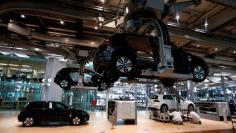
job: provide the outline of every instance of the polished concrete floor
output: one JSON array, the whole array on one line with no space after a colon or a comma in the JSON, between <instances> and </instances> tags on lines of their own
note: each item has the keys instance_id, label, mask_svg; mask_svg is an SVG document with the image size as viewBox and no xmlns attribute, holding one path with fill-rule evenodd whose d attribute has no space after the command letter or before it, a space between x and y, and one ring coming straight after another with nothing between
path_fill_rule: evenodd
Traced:
<instances>
[{"instance_id":1,"label":"polished concrete floor","mask_svg":"<svg viewBox=\"0 0 236 133\"><path fill-rule=\"evenodd\" d=\"M106 113L102 112L91 112L90 117L91 117L90 121L86 124L80 125L79 126L61 125L62 124L56 125L55 124L49 126L43 125L33 127L25 128L27 127L22 127L22 123L17 121L17 114L20 112L12 111L0 111L0 133L170 133L174 132L191 133L232 133L232 127L231 122L226 123L224 122L202 119L202 125L194 124L189 123L191 122L186 122L182 125L176 125L172 123L164 123L157 121L148 119L148 112L138 112L138 125L126 124L127 125L119 124L113 127L111 124L106 118Z\"/></svg>"}]
</instances>

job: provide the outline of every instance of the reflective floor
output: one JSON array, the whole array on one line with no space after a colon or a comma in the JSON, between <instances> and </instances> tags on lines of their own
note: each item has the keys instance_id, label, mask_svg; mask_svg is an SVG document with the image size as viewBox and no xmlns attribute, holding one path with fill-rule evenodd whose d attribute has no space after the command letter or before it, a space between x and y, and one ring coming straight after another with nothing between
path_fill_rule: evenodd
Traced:
<instances>
[{"instance_id":1,"label":"reflective floor","mask_svg":"<svg viewBox=\"0 0 236 133\"><path fill-rule=\"evenodd\" d=\"M138 112L138 125L126 124L128 125L119 124L116 126L112 126L110 122L106 118L106 113L102 112L91 112L90 117L91 117L90 121L86 124L75 126L56 124L54 123L48 126L46 124L28 128L22 127L22 123L17 121L17 117L18 111L0 111L0 133L57 133L169 133L173 132L196 133L232 133L232 127L231 122L226 123L217 121L202 119L202 125L191 124L190 122L186 122L182 125L175 125L171 123L164 123L157 121L148 119L148 112Z\"/></svg>"}]
</instances>

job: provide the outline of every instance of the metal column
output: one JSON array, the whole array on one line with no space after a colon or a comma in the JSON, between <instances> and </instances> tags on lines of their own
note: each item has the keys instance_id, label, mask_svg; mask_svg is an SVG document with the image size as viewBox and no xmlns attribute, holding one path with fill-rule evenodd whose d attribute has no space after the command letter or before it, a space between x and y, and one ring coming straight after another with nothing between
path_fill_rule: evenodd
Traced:
<instances>
[{"instance_id":1,"label":"metal column","mask_svg":"<svg viewBox=\"0 0 236 133\"><path fill-rule=\"evenodd\" d=\"M224 76L221 76L222 87L224 95L224 101L226 102L227 101L226 92L225 81Z\"/></svg>"},{"instance_id":2,"label":"metal column","mask_svg":"<svg viewBox=\"0 0 236 133\"><path fill-rule=\"evenodd\" d=\"M193 82L191 80L187 80L187 96L188 100L193 101L195 100L194 93L194 89Z\"/></svg>"}]
</instances>

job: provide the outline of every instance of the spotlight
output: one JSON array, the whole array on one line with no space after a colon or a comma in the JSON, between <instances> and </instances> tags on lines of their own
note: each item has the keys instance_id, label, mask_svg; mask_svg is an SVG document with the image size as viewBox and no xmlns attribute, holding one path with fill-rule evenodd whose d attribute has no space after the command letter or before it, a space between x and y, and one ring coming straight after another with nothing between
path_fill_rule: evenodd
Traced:
<instances>
[{"instance_id":1,"label":"spotlight","mask_svg":"<svg viewBox=\"0 0 236 133\"><path fill-rule=\"evenodd\" d=\"M206 21L204 25L206 28L208 26L208 22Z\"/></svg>"},{"instance_id":2,"label":"spotlight","mask_svg":"<svg viewBox=\"0 0 236 133\"><path fill-rule=\"evenodd\" d=\"M177 12L176 16L176 20L179 21L180 16L179 15Z\"/></svg>"},{"instance_id":3,"label":"spotlight","mask_svg":"<svg viewBox=\"0 0 236 133\"><path fill-rule=\"evenodd\" d=\"M100 21L99 26L100 27L102 27L102 23Z\"/></svg>"},{"instance_id":4,"label":"spotlight","mask_svg":"<svg viewBox=\"0 0 236 133\"><path fill-rule=\"evenodd\" d=\"M64 25L64 21L61 20L60 23L62 25Z\"/></svg>"},{"instance_id":5,"label":"spotlight","mask_svg":"<svg viewBox=\"0 0 236 133\"><path fill-rule=\"evenodd\" d=\"M23 14L21 14L21 18L25 18L25 15Z\"/></svg>"},{"instance_id":6,"label":"spotlight","mask_svg":"<svg viewBox=\"0 0 236 133\"><path fill-rule=\"evenodd\" d=\"M128 7L125 8L126 14L130 13L129 12L129 11Z\"/></svg>"}]
</instances>

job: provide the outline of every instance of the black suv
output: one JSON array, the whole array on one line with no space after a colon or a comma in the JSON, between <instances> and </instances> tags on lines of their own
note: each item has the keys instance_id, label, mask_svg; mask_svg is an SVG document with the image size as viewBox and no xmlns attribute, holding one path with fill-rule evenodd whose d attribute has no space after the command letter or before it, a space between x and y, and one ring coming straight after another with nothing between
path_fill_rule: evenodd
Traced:
<instances>
[{"instance_id":1,"label":"black suv","mask_svg":"<svg viewBox=\"0 0 236 133\"><path fill-rule=\"evenodd\" d=\"M50 102L42 101L37 101L35 102L29 102L25 107L20 113L18 116L18 120L19 122L23 122L23 126L30 127L28 126L32 126L36 123L43 122L57 122L62 121L69 122L73 125L78 125L82 122L85 122L89 120L89 113L86 113L88 112L82 110L78 110L72 109L60 102L56 102L48 101Z\"/></svg>"},{"instance_id":2,"label":"black suv","mask_svg":"<svg viewBox=\"0 0 236 133\"><path fill-rule=\"evenodd\" d=\"M119 77L138 77L141 75L141 71L150 69L155 71L157 69L159 58L158 49L159 49L157 44L159 43L158 39L151 36L141 34L125 33L116 33L112 35L112 36L105 40L103 44L99 47L95 55L93 63L94 66L94 70L101 74L105 73L107 76L107 82L113 82L117 81ZM177 48L174 44L170 43L172 55L174 60L174 72L182 74L193 74L193 82L203 82L208 74L208 67L203 59L186 52L182 48ZM162 82L165 86L172 86L175 80L166 78L159 77Z\"/></svg>"}]
</instances>

